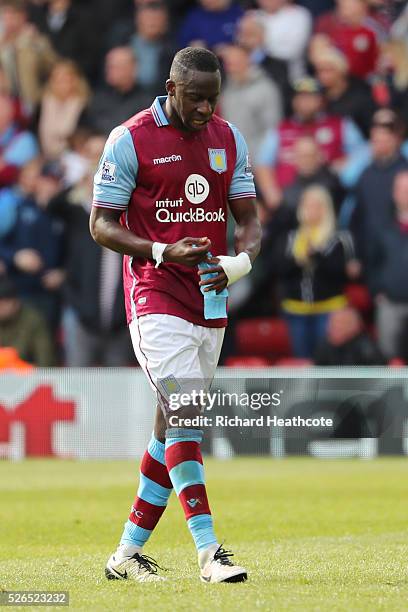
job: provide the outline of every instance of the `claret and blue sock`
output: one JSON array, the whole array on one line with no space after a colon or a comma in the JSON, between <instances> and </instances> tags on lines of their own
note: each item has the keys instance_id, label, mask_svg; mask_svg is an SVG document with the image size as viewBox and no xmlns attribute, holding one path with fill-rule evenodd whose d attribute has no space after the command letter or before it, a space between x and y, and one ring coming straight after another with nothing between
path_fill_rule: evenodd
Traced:
<instances>
[{"instance_id":1,"label":"claret and blue sock","mask_svg":"<svg viewBox=\"0 0 408 612\"><path fill-rule=\"evenodd\" d=\"M217 549L218 545L213 526L213 521L207 497L202 457L200 447L203 431L195 429L171 428L166 431L166 440L165 445L152 436L141 463L139 488L128 519L125 524L120 546L124 554L131 554L141 551L161 517L166 507L173 487L182 505L187 523L200 557L204 551Z\"/></svg>"},{"instance_id":2,"label":"claret and blue sock","mask_svg":"<svg viewBox=\"0 0 408 612\"><path fill-rule=\"evenodd\" d=\"M218 545L214 531L212 518L207 497L202 457L200 447L203 435L202 430L181 428L170 428L166 431L165 454L166 465L171 482L184 510L186 520L199 554L203 551L210 549L216 549Z\"/></svg>"},{"instance_id":3,"label":"claret and blue sock","mask_svg":"<svg viewBox=\"0 0 408 612\"><path fill-rule=\"evenodd\" d=\"M132 552L140 551L147 541L162 515L167 505L172 489L172 484L168 474L165 459L165 445L152 436L140 466L140 478L138 491L128 519L125 525L120 544L123 548Z\"/></svg>"}]
</instances>

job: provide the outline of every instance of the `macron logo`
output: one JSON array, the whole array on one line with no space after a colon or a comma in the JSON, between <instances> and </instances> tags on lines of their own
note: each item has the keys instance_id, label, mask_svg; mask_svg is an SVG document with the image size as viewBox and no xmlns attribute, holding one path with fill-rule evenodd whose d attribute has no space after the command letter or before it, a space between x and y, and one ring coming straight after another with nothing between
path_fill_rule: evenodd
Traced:
<instances>
[{"instance_id":1,"label":"macron logo","mask_svg":"<svg viewBox=\"0 0 408 612\"><path fill-rule=\"evenodd\" d=\"M186 501L191 508L194 508L198 505L196 504L201 504L201 500L198 498L192 498Z\"/></svg>"},{"instance_id":2,"label":"macron logo","mask_svg":"<svg viewBox=\"0 0 408 612\"><path fill-rule=\"evenodd\" d=\"M165 157L157 158L153 159L153 164L156 165L181 161L182 161L182 156L173 154L173 155Z\"/></svg>"}]
</instances>

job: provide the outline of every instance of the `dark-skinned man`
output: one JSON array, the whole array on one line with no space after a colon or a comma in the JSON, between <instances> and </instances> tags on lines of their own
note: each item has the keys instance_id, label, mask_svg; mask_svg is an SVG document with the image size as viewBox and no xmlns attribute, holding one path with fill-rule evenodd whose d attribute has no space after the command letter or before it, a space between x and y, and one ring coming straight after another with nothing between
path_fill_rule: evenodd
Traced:
<instances>
[{"instance_id":1,"label":"dark-skinned man","mask_svg":"<svg viewBox=\"0 0 408 612\"><path fill-rule=\"evenodd\" d=\"M124 281L127 315L135 353L156 395L158 403L154 433L141 464L139 488L118 548L107 561L106 574L110 579L132 578L139 582L160 580L156 562L142 554L144 545L162 515L173 487L181 504L198 553L201 581L206 582L239 582L247 579L246 569L231 562L232 553L223 549L216 538L206 492L200 445L204 433L192 420L200 416L202 408L195 394L208 390L216 369L227 321L227 286L249 273L260 248L260 227L255 210L255 191L246 143L237 129L214 114L221 87L220 67L216 56L206 49L185 47L175 55L166 85L167 96L156 98L152 106L113 130L107 142L95 179L94 202L90 223L92 236L99 244L124 254ZM236 221L235 257L227 256L226 229L228 206ZM182 395L192 401L176 402Z\"/></svg>"}]
</instances>

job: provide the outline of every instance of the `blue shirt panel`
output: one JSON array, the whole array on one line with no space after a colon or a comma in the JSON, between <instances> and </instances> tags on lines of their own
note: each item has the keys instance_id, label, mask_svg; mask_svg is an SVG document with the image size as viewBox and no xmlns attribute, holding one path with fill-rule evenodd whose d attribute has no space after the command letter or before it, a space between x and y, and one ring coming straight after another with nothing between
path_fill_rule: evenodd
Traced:
<instances>
[{"instance_id":1,"label":"blue shirt panel","mask_svg":"<svg viewBox=\"0 0 408 612\"><path fill-rule=\"evenodd\" d=\"M234 125L230 124L229 125L234 135L237 152L236 163L229 191L229 199L236 199L240 197L255 197L256 193L247 144L239 130Z\"/></svg>"},{"instance_id":2,"label":"blue shirt panel","mask_svg":"<svg viewBox=\"0 0 408 612\"><path fill-rule=\"evenodd\" d=\"M138 170L138 161L132 137L128 129L124 126L118 126L111 133L106 143L94 181L94 194L93 205L120 210L126 210L133 192L136 187L136 181Z\"/></svg>"}]
</instances>

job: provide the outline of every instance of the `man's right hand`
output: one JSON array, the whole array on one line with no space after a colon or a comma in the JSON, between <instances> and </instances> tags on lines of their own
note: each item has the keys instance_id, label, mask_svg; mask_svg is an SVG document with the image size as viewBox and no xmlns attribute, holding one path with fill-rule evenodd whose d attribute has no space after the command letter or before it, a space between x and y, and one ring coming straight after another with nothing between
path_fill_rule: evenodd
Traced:
<instances>
[{"instance_id":1,"label":"man's right hand","mask_svg":"<svg viewBox=\"0 0 408 612\"><path fill-rule=\"evenodd\" d=\"M201 262L207 259L207 255L211 247L211 241L206 237L196 238L186 237L173 244L169 244L165 249L163 255L163 261L167 262L183 264L190 267L195 267Z\"/></svg>"}]
</instances>

